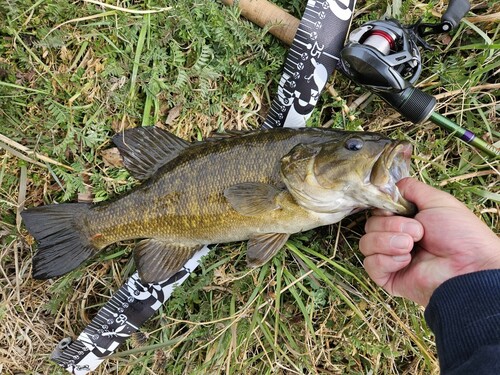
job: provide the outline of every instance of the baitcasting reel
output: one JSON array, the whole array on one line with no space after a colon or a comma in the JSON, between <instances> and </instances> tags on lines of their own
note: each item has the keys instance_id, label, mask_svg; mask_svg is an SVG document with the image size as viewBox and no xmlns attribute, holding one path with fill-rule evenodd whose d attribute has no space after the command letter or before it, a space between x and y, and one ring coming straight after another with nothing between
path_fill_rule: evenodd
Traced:
<instances>
[{"instance_id":1,"label":"baitcasting reel","mask_svg":"<svg viewBox=\"0 0 500 375\"><path fill-rule=\"evenodd\" d=\"M398 21L391 19L380 20L368 22L350 33L346 45L341 52L341 71L356 83L366 87L380 96L411 122L418 123L424 121L429 117L434 109L436 102L434 97L413 87L422 72L420 47L430 50L433 49L422 37L449 31L455 28L471 7L467 0L456 0L451 2L440 23L432 24L418 22L414 25L406 26L401 25Z\"/></svg>"}]
</instances>

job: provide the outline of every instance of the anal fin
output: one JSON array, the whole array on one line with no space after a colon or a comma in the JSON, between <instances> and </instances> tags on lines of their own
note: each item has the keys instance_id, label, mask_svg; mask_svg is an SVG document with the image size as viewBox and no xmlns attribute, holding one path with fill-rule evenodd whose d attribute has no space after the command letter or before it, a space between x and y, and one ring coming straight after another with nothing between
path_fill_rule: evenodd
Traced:
<instances>
[{"instance_id":1,"label":"anal fin","mask_svg":"<svg viewBox=\"0 0 500 375\"><path fill-rule=\"evenodd\" d=\"M134 250L134 259L140 277L143 282L152 283L160 282L168 279L177 273L192 256L204 246L202 245L190 246L186 246L179 244L174 244L155 239L146 239L139 242Z\"/></svg>"},{"instance_id":2,"label":"anal fin","mask_svg":"<svg viewBox=\"0 0 500 375\"><path fill-rule=\"evenodd\" d=\"M289 237L289 234L285 233L271 233L259 235L251 238L250 239L247 244L247 265L251 267L257 267L263 265L273 257L285 244Z\"/></svg>"}]
</instances>

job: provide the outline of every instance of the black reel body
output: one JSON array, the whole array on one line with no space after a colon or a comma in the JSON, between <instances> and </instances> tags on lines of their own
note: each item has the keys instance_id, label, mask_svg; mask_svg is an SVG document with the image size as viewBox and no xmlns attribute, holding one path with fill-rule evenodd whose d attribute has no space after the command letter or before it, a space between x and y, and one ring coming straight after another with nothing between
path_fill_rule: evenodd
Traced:
<instances>
[{"instance_id":1,"label":"black reel body","mask_svg":"<svg viewBox=\"0 0 500 375\"><path fill-rule=\"evenodd\" d=\"M420 48L433 49L422 37L449 31L456 27L470 7L468 0L452 0L440 23L432 24L418 22L414 25L404 26L394 19L387 19L368 22L351 32L344 48L340 53L341 57L339 68L348 78L376 93L406 118L415 123L419 123L429 118L435 107L436 101L434 97L414 87L422 71Z\"/></svg>"},{"instance_id":2,"label":"black reel body","mask_svg":"<svg viewBox=\"0 0 500 375\"><path fill-rule=\"evenodd\" d=\"M355 82L376 92L399 92L414 84L421 74L421 56L416 42L409 31L402 27L396 20L379 20L367 23L352 32L345 47L341 52L342 66L344 73Z\"/></svg>"},{"instance_id":3,"label":"black reel body","mask_svg":"<svg viewBox=\"0 0 500 375\"><path fill-rule=\"evenodd\" d=\"M418 79L422 71L421 58L419 47L422 43L414 32L414 27L406 28L393 19L368 22L351 33L347 44L341 52L341 70L352 80L376 93L405 117L415 123L419 123L427 119L434 109L436 102L434 97L415 88L414 84Z\"/></svg>"}]
</instances>

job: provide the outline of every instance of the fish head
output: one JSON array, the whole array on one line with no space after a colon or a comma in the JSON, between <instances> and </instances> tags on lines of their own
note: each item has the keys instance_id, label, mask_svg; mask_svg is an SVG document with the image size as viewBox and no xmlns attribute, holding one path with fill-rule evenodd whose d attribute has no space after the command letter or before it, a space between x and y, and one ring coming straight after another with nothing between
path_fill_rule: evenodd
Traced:
<instances>
[{"instance_id":1,"label":"fish head","mask_svg":"<svg viewBox=\"0 0 500 375\"><path fill-rule=\"evenodd\" d=\"M402 197L396 185L399 180L409 175L410 160L412 152L411 144L405 141L393 140L376 133L347 132L339 138L321 143L296 145L281 161L281 175L288 189L298 204L309 210L326 213L341 212L349 213L366 208L378 208L408 216L416 214L416 206Z\"/></svg>"}]
</instances>

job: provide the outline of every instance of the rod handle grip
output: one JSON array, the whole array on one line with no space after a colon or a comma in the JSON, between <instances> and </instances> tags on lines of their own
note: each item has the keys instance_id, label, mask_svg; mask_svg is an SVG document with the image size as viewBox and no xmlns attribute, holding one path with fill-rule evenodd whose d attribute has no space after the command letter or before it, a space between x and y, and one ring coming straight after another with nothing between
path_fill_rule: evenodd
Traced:
<instances>
[{"instance_id":1,"label":"rod handle grip","mask_svg":"<svg viewBox=\"0 0 500 375\"><path fill-rule=\"evenodd\" d=\"M404 117L408 120L416 124L420 123L428 119L436 105L436 100L434 96L428 94L417 88L411 86L399 92L377 92L377 94L396 110Z\"/></svg>"},{"instance_id":2,"label":"rod handle grip","mask_svg":"<svg viewBox=\"0 0 500 375\"><path fill-rule=\"evenodd\" d=\"M235 4L239 7L242 16L254 23L263 28L271 26L269 32L287 45L291 45L294 39L295 35L301 21L295 17L276 5L266 0L241 0L237 1L231 0L221 0L223 4L230 6Z\"/></svg>"}]
</instances>

